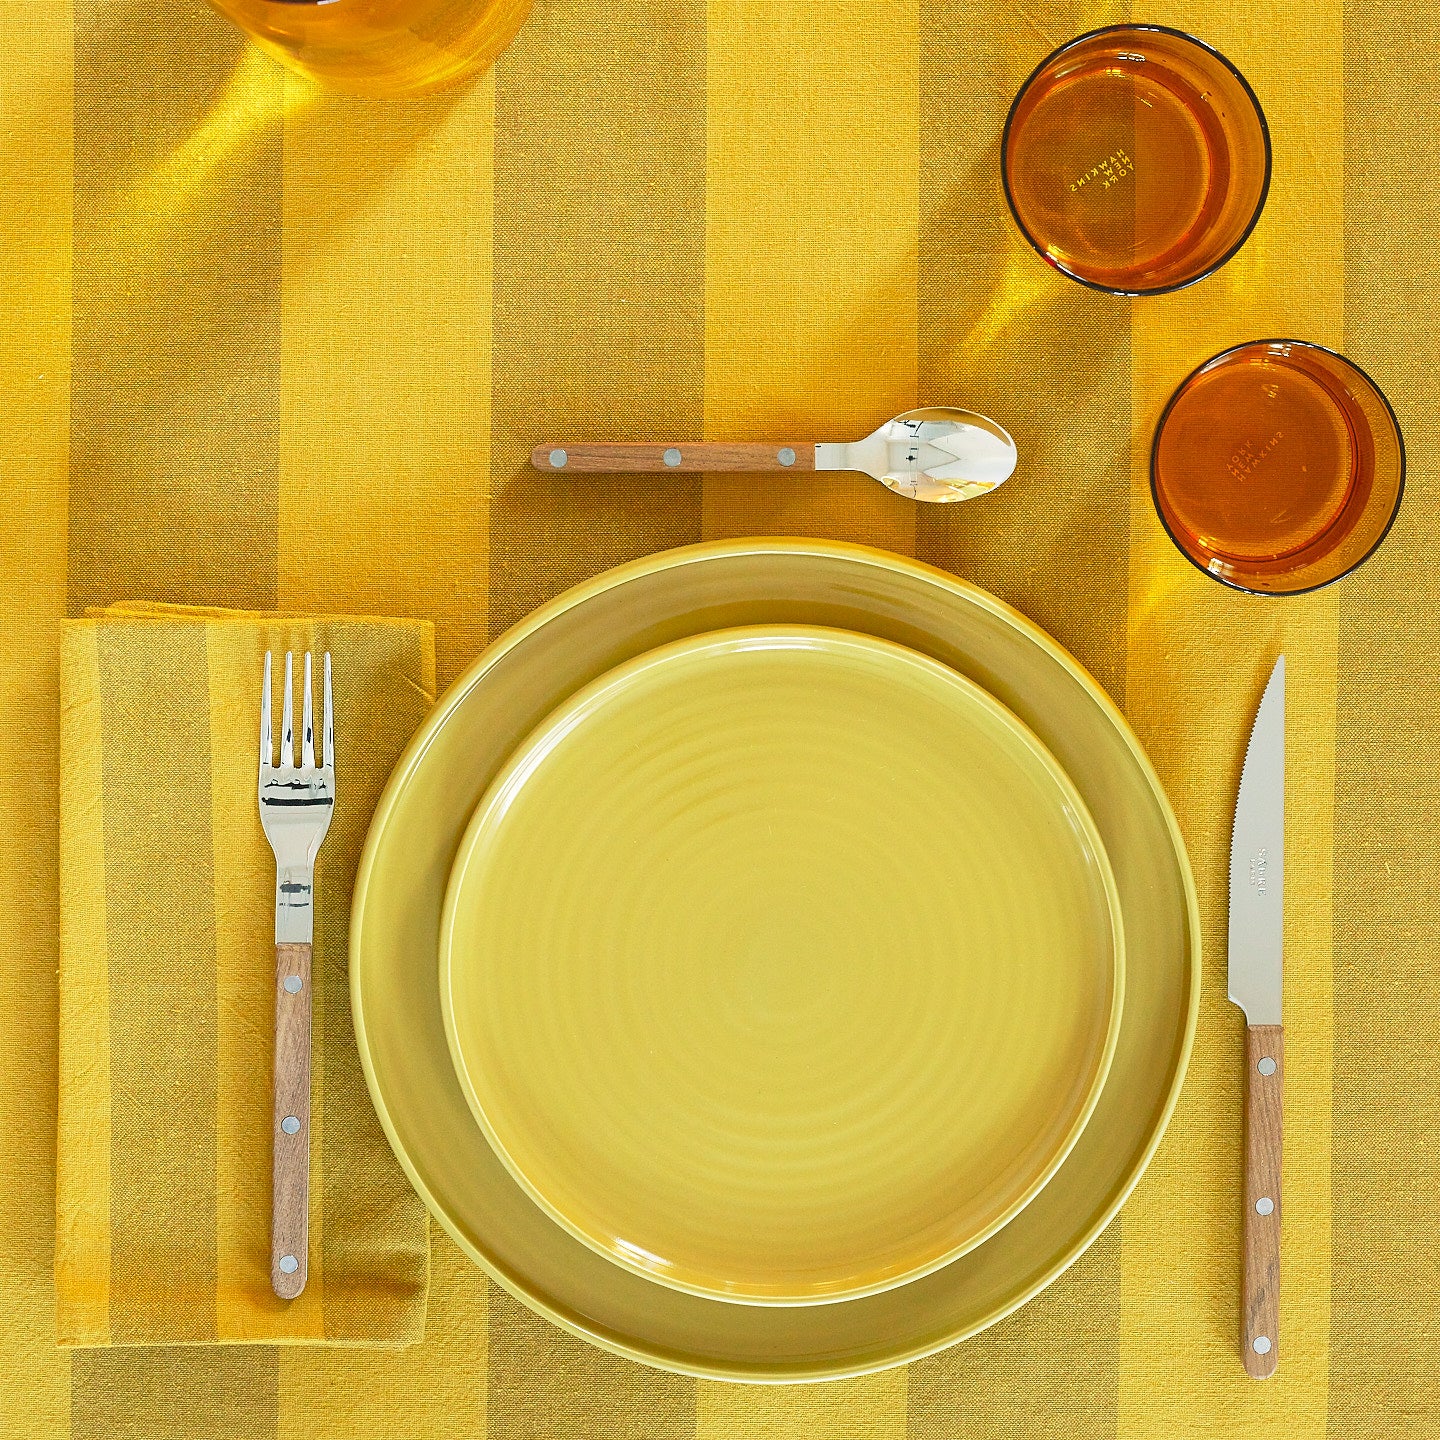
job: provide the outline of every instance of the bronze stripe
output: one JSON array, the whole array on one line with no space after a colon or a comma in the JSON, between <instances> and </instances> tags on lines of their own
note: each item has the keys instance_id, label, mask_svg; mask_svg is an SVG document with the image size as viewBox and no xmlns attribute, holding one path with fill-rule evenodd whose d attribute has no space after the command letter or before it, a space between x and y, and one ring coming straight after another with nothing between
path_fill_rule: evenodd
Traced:
<instances>
[{"instance_id":1,"label":"bronze stripe","mask_svg":"<svg viewBox=\"0 0 1440 1440\"><path fill-rule=\"evenodd\" d=\"M1116 1428L1117 1364L1114 1342L1119 1323L1120 1223L1118 1219L1075 1266L1022 1310L962 1344L909 1368L907 1433L911 1440L988 1440L1076 1440L1113 1436Z\"/></svg>"},{"instance_id":2,"label":"bronze stripe","mask_svg":"<svg viewBox=\"0 0 1440 1440\"><path fill-rule=\"evenodd\" d=\"M215 1228L215 957L210 810L209 716L204 679L207 663L203 625L182 627L105 626L97 634L102 714L106 923L109 959L112 1120L111 1137L111 1332L116 1344L168 1333L178 1340L210 1340L215 1336L216 1235ZM191 685L168 687L163 677L181 672L200 679Z\"/></svg>"},{"instance_id":3,"label":"bronze stripe","mask_svg":"<svg viewBox=\"0 0 1440 1440\"><path fill-rule=\"evenodd\" d=\"M534 444L567 439L699 439L703 426L706 6L698 0L621 1L558 0L538 8L496 69L490 626L497 634L554 593L615 563L700 538L701 477L557 477L535 474L527 464Z\"/></svg>"},{"instance_id":4,"label":"bronze stripe","mask_svg":"<svg viewBox=\"0 0 1440 1440\"><path fill-rule=\"evenodd\" d=\"M487 1432L492 1440L512 1440L533 1436L559 1440L692 1440L696 1429L695 1382L619 1358L566 1334L494 1287L490 1295L490 1336L488 1358Z\"/></svg>"},{"instance_id":5,"label":"bronze stripe","mask_svg":"<svg viewBox=\"0 0 1440 1440\"><path fill-rule=\"evenodd\" d=\"M1130 301L1090 290L1048 268L1020 237L1005 204L999 178L1001 129L1015 90L1054 44L1085 28L1067 3L993 13L986 24L940 0L922 0L920 327L920 402L973 408L993 416L1015 436L1020 456L1017 472L995 495L952 506L919 507L916 554L996 593L1057 636L1119 701L1124 698L1130 489Z\"/></svg>"},{"instance_id":6,"label":"bronze stripe","mask_svg":"<svg viewBox=\"0 0 1440 1440\"><path fill-rule=\"evenodd\" d=\"M551 439L696 439L703 435L706 15L703 1L558 0L538 8L496 68L489 628L496 634L561 589L628 558L700 538L701 476L552 478L529 470L531 447ZM487 1431L498 1440L520 1436L693 1436L695 1386L620 1360L575 1340L492 1290L488 1371Z\"/></svg>"},{"instance_id":7,"label":"bronze stripe","mask_svg":"<svg viewBox=\"0 0 1440 1440\"><path fill-rule=\"evenodd\" d=\"M1347 1439L1431 1433L1440 1410L1440 1330L1433 1321L1440 1284L1440 1196L1435 1183L1434 1117L1440 1112L1440 1056L1429 1011L1440 985L1440 954L1435 943L1435 894L1440 881L1440 836L1434 821L1435 736L1440 733L1440 642L1435 615L1435 559L1440 533L1436 458L1440 451L1434 384L1440 362L1428 249L1440 226L1440 163L1435 146L1440 108L1432 78L1440 45L1436 12L1356 2L1345 9L1345 350L1384 388L1400 419L1408 454L1407 491L1396 525L1380 550L1340 587L1333 885L1335 951L1329 1434ZM1294 920L1311 898L1290 899Z\"/></svg>"},{"instance_id":8,"label":"bronze stripe","mask_svg":"<svg viewBox=\"0 0 1440 1440\"><path fill-rule=\"evenodd\" d=\"M977 17L935 0L921 0L921 211L919 335L920 404L956 404L990 414L1014 434L1021 457L1016 474L994 495L952 506L921 506L917 515L917 555L997 594L1057 636L1119 700L1124 700L1130 500L1130 301L1092 291L1049 270L1017 234L999 185L1000 133L1016 88L1055 43L1085 28L1067 3ZM908 1431L917 1440L954 1434L961 1426L966 1436L1110 1437L1116 1428L1120 1296L1119 1223L1039 1299L975 1339L911 1368ZM1026 1375L1023 1396L995 1375Z\"/></svg>"},{"instance_id":9,"label":"bronze stripe","mask_svg":"<svg viewBox=\"0 0 1440 1440\"><path fill-rule=\"evenodd\" d=\"M275 1347L219 1346L215 1347L177 1347L76 1351L73 1361L70 1440L193 1440L197 1437L225 1437L229 1440L273 1440L277 1432L275 1397L278 1389L278 1354Z\"/></svg>"},{"instance_id":10,"label":"bronze stripe","mask_svg":"<svg viewBox=\"0 0 1440 1440\"><path fill-rule=\"evenodd\" d=\"M280 122L283 74L220 19L182 0L161 0L139 7L78 0L75 7L73 295L74 299L69 556L70 614L113 599L134 597L268 607L274 605L279 357Z\"/></svg>"}]
</instances>

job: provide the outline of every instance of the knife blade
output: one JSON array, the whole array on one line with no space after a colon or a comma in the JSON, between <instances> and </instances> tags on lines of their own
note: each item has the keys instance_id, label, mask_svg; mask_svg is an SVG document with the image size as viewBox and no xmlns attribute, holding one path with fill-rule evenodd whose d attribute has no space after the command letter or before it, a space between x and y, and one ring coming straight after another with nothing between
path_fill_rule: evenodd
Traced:
<instances>
[{"instance_id":1,"label":"knife blade","mask_svg":"<svg viewBox=\"0 0 1440 1440\"><path fill-rule=\"evenodd\" d=\"M1230 998L1246 1015L1245 1147L1242 1360L1251 1378L1267 1378L1278 1364L1279 1274L1280 1261L1283 1045L1282 1010L1283 972L1285 707L1285 659L1280 655L1268 682L1250 734L1233 821L1229 889L1228 984Z\"/></svg>"}]
</instances>

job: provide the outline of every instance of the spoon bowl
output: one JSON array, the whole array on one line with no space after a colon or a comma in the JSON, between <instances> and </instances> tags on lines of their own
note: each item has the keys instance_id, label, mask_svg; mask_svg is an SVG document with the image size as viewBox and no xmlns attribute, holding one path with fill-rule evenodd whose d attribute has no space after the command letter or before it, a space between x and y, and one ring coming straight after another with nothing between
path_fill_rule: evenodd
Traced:
<instances>
[{"instance_id":1,"label":"spoon bowl","mask_svg":"<svg viewBox=\"0 0 1440 1440\"><path fill-rule=\"evenodd\" d=\"M816 445L816 469L854 470L871 475L894 492L919 501L949 504L991 492L1014 472L1018 453L1012 437L998 424L977 412L947 407L925 407L892 418L864 440L842 445Z\"/></svg>"}]
</instances>

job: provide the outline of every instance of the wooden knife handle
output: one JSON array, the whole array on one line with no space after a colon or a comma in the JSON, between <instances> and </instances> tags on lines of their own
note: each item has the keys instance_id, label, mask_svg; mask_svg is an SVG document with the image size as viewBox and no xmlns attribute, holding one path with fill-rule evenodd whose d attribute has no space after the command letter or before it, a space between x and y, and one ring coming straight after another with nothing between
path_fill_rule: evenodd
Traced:
<instances>
[{"instance_id":1,"label":"wooden knife handle","mask_svg":"<svg viewBox=\"0 0 1440 1440\"><path fill-rule=\"evenodd\" d=\"M815 443L758 442L628 443L556 443L536 446L530 460L535 469L551 473L716 472L814 471L815 465Z\"/></svg>"},{"instance_id":2,"label":"wooden knife handle","mask_svg":"<svg viewBox=\"0 0 1440 1440\"><path fill-rule=\"evenodd\" d=\"M1283 1034L1280 1026L1247 1026L1246 1049L1245 1197L1242 1332L1242 1359L1251 1378L1266 1378L1274 1374L1278 1363L1281 1214Z\"/></svg>"},{"instance_id":3,"label":"wooden knife handle","mask_svg":"<svg viewBox=\"0 0 1440 1440\"><path fill-rule=\"evenodd\" d=\"M308 1189L310 1142L310 1083L312 1004L311 993L312 945L289 943L276 945L276 1007L273 1133L272 1287L282 1299L294 1299L304 1290L308 1271Z\"/></svg>"}]
</instances>

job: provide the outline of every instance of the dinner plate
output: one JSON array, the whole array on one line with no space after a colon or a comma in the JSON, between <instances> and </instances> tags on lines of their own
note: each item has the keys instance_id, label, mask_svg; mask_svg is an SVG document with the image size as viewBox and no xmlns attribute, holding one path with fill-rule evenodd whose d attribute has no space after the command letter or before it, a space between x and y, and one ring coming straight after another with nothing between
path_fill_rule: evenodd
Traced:
<instances>
[{"instance_id":1,"label":"dinner plate","mask_svg":"<svg viewBox=\"0 0 1440 1440\"><path fill-rule=\"evenodd\" d=\"M937 1269L991 1236L1039 1192L1076 1140L1097 1099L1119 1027L1124 952L1118 894L1098 833L1070 779L1029 729L980 687L934 659L874 636L817 627L760 625L682 639L619 666L559 706L513 753L474 815L451 876L441 929L440 994L448 1042L470 1108L512 1176L561 1227L619 1265L686 1292L757 1304L815 1304L874 1293Z\"/></svg>"},{"instance_id":2,"label":"dinner plate","mask_svg":"<svg viewBox=\"0 0 1440 1440\"><path fill-rule=\"evenodd\" d=\"M939 570L897 556L833 542L767 539L718 542L657 554L608 572L554 599L498 639L445 695L415 737L382 796L362 855L352 913L350 968L356 1039L374 1104L400 1163L434 1215L467 1254L514 1296L567 1330L619 1354L692 1375L762 1382L820 1379L871 1372L930 1354L983 1329L1030 1299L1075 1261L1115 1216L1154 1152L1178 1096L1194 1035L1199 993L1199 917L1184 846L1162 789L1132 731L1095 681L1052 639L994 597ZM1032 1203L982 1246L909 1285L833 1305L787 1307L736 1305L660 1286L600 1256L553 1222L514 1180L473 1120L452 1065L442 1022L437 967L441 907L450 871L472 812L514 749L553 709L604 672L662 644L715 629L758 623L822 624L887 638L934 657L980 684L1034 730L1076 783L1102 836L1120 894L1126 942L1124 1011L1111 1071L1090 1121L1066 1161Z\"/></svg>"}]
</instances>

